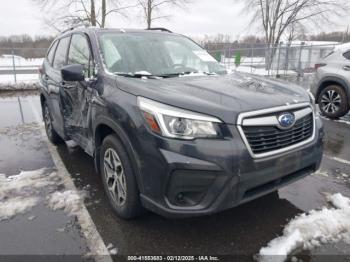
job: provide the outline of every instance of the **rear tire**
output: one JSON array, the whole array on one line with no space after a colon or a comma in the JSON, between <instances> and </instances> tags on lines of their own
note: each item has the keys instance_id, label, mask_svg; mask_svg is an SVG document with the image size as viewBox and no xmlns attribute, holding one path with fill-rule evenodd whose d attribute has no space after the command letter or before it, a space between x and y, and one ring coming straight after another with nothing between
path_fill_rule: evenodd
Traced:
<instances>
[{"instance_id":1,"label":"rear tire","mask_svg":"<svg viewBox=\"0 0 350 262\"><path fill-rule=\"evenodd\" d=\"M100 172L106 193L110 203L115 213L120 217L124 219L131 219L137 217L142 213L143 209L140 201L139 192L135 175L134 170L129 159L129 157L124 147L116 135L108 135L103 141L100 153Z\"/></svg>"},{"instance_id":2,"label":"rear tire","mask_svg":"<svg viewBox=\"0 0 350 262\"><path fill-rule=\"evenodd\" d=\"M325 116L329 118L334 119L341 117L345 115L349 112L350 107L349 105L349 101L347 95L345 91L341 86L335 85L330 85L323 89L319 95L318 99L318 103L321 113Z\"/></svg>"},{"instance_id":3,"label":"rear tire","mask_svg":"<svg viewBox=\"0 0 350 262\"><path fill-rule=\"evenodd\" d=\"M52 124L52 120L50 112L46 102L44 102L42 107L43 109L43 115L46 133L49 140L52 144L57 145L63 143L63 141L62 139L57 133L54 129L53 125Z\"/></svg>"}]
</instances>

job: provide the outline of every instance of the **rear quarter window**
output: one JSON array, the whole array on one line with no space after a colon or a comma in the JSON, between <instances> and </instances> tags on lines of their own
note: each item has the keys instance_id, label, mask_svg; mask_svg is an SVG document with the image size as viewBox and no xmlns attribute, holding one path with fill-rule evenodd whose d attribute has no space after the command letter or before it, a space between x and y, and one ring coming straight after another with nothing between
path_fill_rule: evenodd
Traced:
<instances>
[{"instance_id":1,"label":"rear quarter window","mask_svg":"<svg viewBox=\"0 0 350 262\"><path fill-rule=\"evenodd\" d=\"M348 52L343 53L343 57L344 57L348 60L350 60L350 51L346 51Z\"/></svg>"}]
</instances>

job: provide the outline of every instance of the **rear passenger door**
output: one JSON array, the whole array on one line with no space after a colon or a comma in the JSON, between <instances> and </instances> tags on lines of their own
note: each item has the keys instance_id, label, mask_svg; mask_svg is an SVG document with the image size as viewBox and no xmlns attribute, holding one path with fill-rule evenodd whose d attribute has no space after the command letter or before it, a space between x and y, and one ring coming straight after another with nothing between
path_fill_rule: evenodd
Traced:
<instances>
[{"instance_id":1,"label":"rear passenger door","mask_svg":"<svg viewBox=\"0 0 350 262\"><path fill-rule=\"evenodd\" d=\"M62 89L62 103L64 115L64 123L67 135L80 144L86 151L89 143L89 136L88 127L90 116L90 102L92 94L92 90L89 85L89 81L83 81L81 82L65 82ZM85 78L88 79L93 75L93 70L94 66L93 62L93 58L88 37L83 33L74 33L72 36L68 53L68 58L67 65L79 64L84 66L85 70Z\"/></svg>"},{"instance_id":2,"label":"rear passenger door","mask_svg":"<svg viewBox=\"0 0 350 262\"><path fill-rule=\"evenodd\" d=\"M63 115L61 103L61 99L62 85L64 85L61 75L61 68L67 64L67 54L70 41L70 36L66 36L68 37L61 38L58 43L55 53L53 61L52 66L47 72L48 84L47 83L49 97L51 104L50 112L53 121L53 125L56 131L63 137L65 137Z\"/></svg>"}]
</instances>

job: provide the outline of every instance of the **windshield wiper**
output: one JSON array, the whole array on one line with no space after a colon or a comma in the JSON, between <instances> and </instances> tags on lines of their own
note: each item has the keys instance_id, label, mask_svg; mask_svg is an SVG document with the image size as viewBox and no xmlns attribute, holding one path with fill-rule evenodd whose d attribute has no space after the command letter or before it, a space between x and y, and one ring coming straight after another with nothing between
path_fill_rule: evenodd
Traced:
<instances>
[{"instance_id":1,"label":"windshield wiper","mask_svg":"<svg viewBox=\"0 0 350 262\"><path fill-rule=\"evenodd\" d=\"M142 72L128 73L120 72L116 72L113 74L120 76L128 77L133 78L140 78L144 77L154 79L158 79L159 77L160 76L153 75L147 72Z\"/></svg>"},{"instance_id":2,"label":"windshield wiper","mask_svg":"<svg viewBox=\"0 0 350 262\"><path fill-rule=\"evenodd\" d=\"M171 73L158 75L159 77L168 78L181 76L186 75L195 74L199 72L197 71L185 71L187 72Z\"/></svg>"},{"instance_id":3,"label":"windshield wiper","mask_svg":"<svg viewBox=\"0 0 350 262\"><path fill-rule=\"evenodd\" d=\"M217 73L213 72L202 72L203 74L208 75L217 75Z\"/></svg>"},{"instance_id":4,"label":"windshield wiper","mask_svg":"<svg viewBox=\"0 0 350 262\"><path fill-rule=\"evenodd\" d=\"M199 74L204 75L218 75L215 73L206 72L190 71L180 72L176 73L172 73L164 74L154 75L146 71L142 71L138 72L132 73L119 72L115 72L116 75L121 76L135 78L140 78L144 77L152 79L167 78L177 77L182 76L194 74L193 75Z\"/></svg>"}]
</instances>

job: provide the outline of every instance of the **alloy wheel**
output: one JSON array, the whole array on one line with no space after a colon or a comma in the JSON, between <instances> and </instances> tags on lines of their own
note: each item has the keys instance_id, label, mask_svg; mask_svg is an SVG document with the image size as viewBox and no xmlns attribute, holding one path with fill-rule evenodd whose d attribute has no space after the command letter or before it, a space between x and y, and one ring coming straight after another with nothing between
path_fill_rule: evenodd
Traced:
<instances>
[{"instance_id":1,"label":"alloy wheel","mask_svg":"<svg viewBox=\"0 0 350 262\"><path fill-rule=\"evenodd\" d=\"M118 206L122 206L125 204L127 196L127 192L125 176L124 169L122 164L120 158L115 150L109 147L105 152L104 157L104 173L107 186L110 195L114 201Z\"/></svg>"},{"instance_id":2,"label":"alloy wheel","mask_svg":"<svg viewBox=\"0 0 350 262\"><path fill-rule=\"evenodd\" d=\"M333 114L339 111L341 104L341 98L339 94L334 90L329 90L323 94L321 100L321 106L324 112L331 114Z\"/></svg>"}]
</instances>

